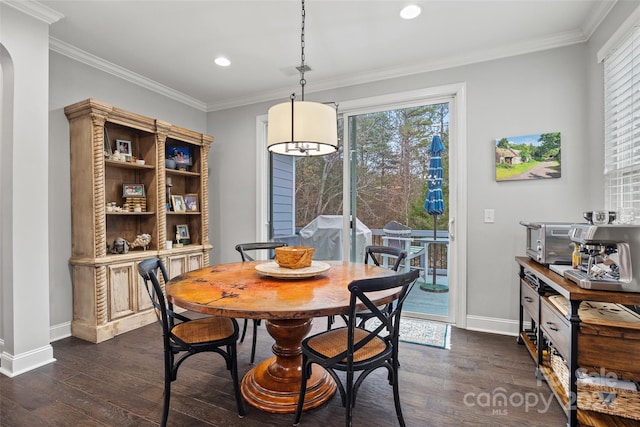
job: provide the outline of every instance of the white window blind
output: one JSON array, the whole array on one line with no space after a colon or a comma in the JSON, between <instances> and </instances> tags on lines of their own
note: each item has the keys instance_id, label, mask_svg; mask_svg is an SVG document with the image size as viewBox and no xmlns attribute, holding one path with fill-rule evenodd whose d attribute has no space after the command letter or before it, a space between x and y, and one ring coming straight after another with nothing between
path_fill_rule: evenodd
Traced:
<instances>
[{"instance_id":1,"label":"white window blind","mask_svg":"<svg viewBox=\"0 0 640 427\"><path fill-rule=\"evenodd\" d=\"M621 207L634 207L636 212L640 212L640 27L635 26L631 34L604 60L604 120L605 148L604 153L605 207L610 210L616 210Z\"/></svg>"}]
</instances>

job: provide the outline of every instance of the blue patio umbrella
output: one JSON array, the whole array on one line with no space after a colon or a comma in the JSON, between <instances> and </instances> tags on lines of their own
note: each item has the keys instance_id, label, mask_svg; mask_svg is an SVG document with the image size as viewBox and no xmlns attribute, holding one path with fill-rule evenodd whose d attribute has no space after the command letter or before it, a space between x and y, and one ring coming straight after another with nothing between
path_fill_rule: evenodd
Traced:
<instances>
[{"instance_id":1,"label":"blue patio umbrella","mask_svg":"<svg viewBox=\"0 0 640 427\"><path fill-rule=\"evenodd\" d=\"M433 236L434 242L437 238L437 216L443 214L445 209L442 191L442 186L443 172L441 154L444 148L440 137L436 135L433 138L428 150L430 156L428 174L427 178L428 188L424 208L434 218L433 231ZM447 291L448 287L438 287L436 284L436 266L434 265L432 269L433 275L433 284L429 287L421 287L424 289L439 292Z\"/></svg>"},{"instance_id":2,"label":"blue patio umbrella","mask_svg":"<svg viewBox=\"0 0 640 427\"><path fill-rule=\"evenodd\" d=\"M445 150L440 137L436 135L433 138L428 150L430 156L428 174L427 178L428 184L428 190L425 203L424 208L429 214L434 216L434 224L437 216L444 213L444 203L442 193L442 181L443 173L441 156L441 152ZM434 226L434 239L435 237L436 227Z\"/></svg>"}]
</instances>

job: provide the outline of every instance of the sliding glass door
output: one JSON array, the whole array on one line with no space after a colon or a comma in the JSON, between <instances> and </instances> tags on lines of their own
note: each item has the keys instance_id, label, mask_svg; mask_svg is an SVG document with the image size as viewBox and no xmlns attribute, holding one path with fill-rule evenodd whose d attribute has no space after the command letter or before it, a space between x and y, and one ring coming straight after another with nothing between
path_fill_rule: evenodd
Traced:
<instances>
[{"instance_id":1,"label":"sliding glass door","mask_svg":"<svg viewBox=\"0 0 640 427\"><path fill-rule=\"evenodd\" d=\"M464 121L465 113L465 86L461 84L425 90L345 102L339 106L340 151L327 156L294 158L274 155L271 162L261 161L257 168L271 169L269 187L260 189L258 235L295 244L315 246L318 261L342 259L363 262L365 244L394 245L389 228L403 228L407 235L398 241L405 243L411 259L406 268L420 268L420 280L414 288L405 308L409 315L445 321L465 327L466 282L464 273L466 238L466 214L462 202L465 197L466 145ZM434 212L424 209L431 181L441 187L443 210ZM266 155L266 118L258 150L262 157ZM430 180L434 170L431 161L438 159L440 165L441 180ZM438 137L441 147L437 155L432 152L434 137ZM268 211L273 215L266 220Z\"/></svg>"},{"instance_id":2,"label":"sliding glass door","mask_svg":"<svg viewBox=\"0 0 640 427\"><path fill-rule=\"evenodd\" d=\"M362 226L370 230L371 244L401 247L408 252L408 259L401 269L419 268L422 274L407 300L404 311L418 317L430 317L449 320L448 230L449 168L448 162L449 130L449 101L438 103L365 112L356 112L345 114L346 129L349 151L348 168L350 235L350 259L358 261L361 257ZM437 183L441 190L444 209L433 211L424 209L429 187L429 177L436 172L431 160L438 155L441 178ZM438 153L431 153L433 139L443 142Z\"/></svg>"}]
</instances>

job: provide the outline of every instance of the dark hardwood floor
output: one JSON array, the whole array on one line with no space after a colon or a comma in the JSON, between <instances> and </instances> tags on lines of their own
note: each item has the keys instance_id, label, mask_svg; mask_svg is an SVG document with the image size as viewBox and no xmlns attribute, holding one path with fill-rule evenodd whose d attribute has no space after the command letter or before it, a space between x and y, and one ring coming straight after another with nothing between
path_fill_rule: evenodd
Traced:
<instances>
[{"instance_id":1,"label":"dark hardwood floor","mask_svg":"<svg viewBox=\"0 0 640 427\"><path fill-rule=\"evenodd\" d=\"M162 404L163 378L160 326L153 324L119 336L102 344L92 344L72 337L52 343L56 362L11 379L0 375L0 426L151 426L159 424ZM511 337L461 330L453 328L451 351L401 342L400 392L406 424L413 427L506 426L566 426L566 417L545 383L536 383L533 361L526 350ZM231 381L221 358L210 355L196 355L183 365L173 386L169 426L287 426L292 424L292 415L267 414L247 405L247 416L238 419L231 390ZM362 386L354 412L354 426L397 426L391 388L386 381L385 371L379 370L368 378ZM344 412L337 394L326 406L303 414L301 425L309 427L343 426ZM262 326L259 332L256 361L271 355L271 340ZM239 348L239 369L242 376L249 368L250 342L249 337ZM316 328L325 328L326 318L316 320Z\"/></svg>"}]
</instances>

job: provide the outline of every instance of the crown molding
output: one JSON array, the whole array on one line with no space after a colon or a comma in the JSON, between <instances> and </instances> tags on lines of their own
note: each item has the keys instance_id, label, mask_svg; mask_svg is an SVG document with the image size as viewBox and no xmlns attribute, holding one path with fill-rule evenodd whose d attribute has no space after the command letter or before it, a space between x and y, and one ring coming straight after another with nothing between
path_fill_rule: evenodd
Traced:
<instances>
[{"instance_id":1,"label":"crown molding","mask_svg":"<svg viewBox=\"0 0 640 427\"><path fill-rule=\"evenodd\" d=\"M50 25L65 17L64 15L46 6L40 2L36 1L22 0L23 1L13 0L0 0L0 2L9 6L26 14L42 21Z\"/></svg>"},{"instance_id":2,"label":"crown molding","mask_svg":"<svg viewBox=\"0 0 640 427\"><path fill-rule=\"evenodd\" d=\"M395 66L363 73L341 75L334 78L318 81L305 86L306 93L311 93L424 73L474 64L586 42L618 0L597 3L580 29L526 42L464 55L454 56L438 61L431 61L405 66ZM120 66L112 63L50 36L50 50L95 68L204 112L210 112L287 98L292 86L290 85L257 93L243 97L236 97L218 102L204 102ZM55 22L64 16L35 1L0 0L1 2L37 17Z\"/></svg>"},{"instance_id":3,"label":"crown molding","mask_svg":"<svg viewBox=\"0 0 640 427\"><path fill-rule=\"evenodd\" d=\"M112 63L60 40L50 36L49 41L49 46L50 50L120 78L124 80L157 93L166 97L177 101L197 109L206 113L206 104L203 102L173 89L118 65Z\"/></svg>"},{"instance_id":4,"label":"crown molding","mask_svg":"<svg viewBox=\"0 0 640 427\"><path fill-rule=\"evenodd\" d=\"M609 0L611 1L598 2L594 7L589 15L585 20L581 28L587 40L589 39L611 10L614 7L618 0Z\"/></svg>"},{"instance_id":5,"label":"crown molding","mask_svg":"<svg viewBox=\"0 0 640 427\"><path fill-rule=\"evenodd\" d=\"M634 29L640 25L640 7L637 7L625 20L618 28L600 48L596 54L598 63L600 63L619 48L621 43L631 34Z\"/></svg>"},{"instance_id":6,"label":"crown molding","mask_svg":"<svg viewBox=\"0 0 640 427\"><path fill-rule=\"evenodd\" d=\"M430 61L403 67L391 67L353 75L344 75L329 79L307 83L305 90L306 94L344 87L409 76L429 72L469 65L562 47L585 42L589 39L582 30L576 30L522 43L518 43L495 49L484 50L467 55L454 56L438 61ZM208 103L206 111L210 112L279 99L290 93L292 85L278 89L266 91L247 97L239 97L219 103Z\"/></svg>"}]
</instances>

